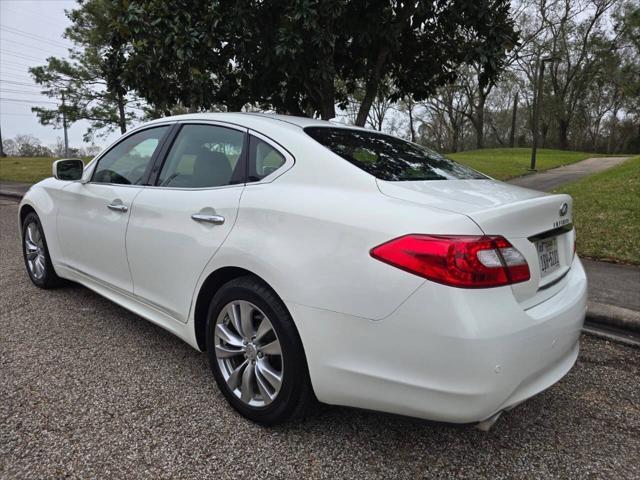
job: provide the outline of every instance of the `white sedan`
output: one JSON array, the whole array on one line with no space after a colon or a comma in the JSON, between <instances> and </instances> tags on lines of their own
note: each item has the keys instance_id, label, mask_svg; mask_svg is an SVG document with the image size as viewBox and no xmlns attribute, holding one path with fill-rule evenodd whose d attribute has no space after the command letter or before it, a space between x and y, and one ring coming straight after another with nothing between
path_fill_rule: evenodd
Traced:
<instances>
[{"instance_id":1,"label":"white sedan","mask_svg":"<svg viewBox=\"0 0 640 480\"><path fill-rule=\"evenodd\" d=\"M554 384L568 372L576 360L587 295L587 278L576 253L570 196L550 195L498 182L416 144L373 131L305 118L246 113L190 114L160 119L129 132L85 166L78 159L55 162L53 176L31 187L20 205L24 258L32 283L46 289L66 279L78 282L178 336L196 349L207 352L215 379L229 403L243 415L262 424L274 424L301 414L312 400L449 422L491 425L500 414Z\"/></svg>"}]
</instances>

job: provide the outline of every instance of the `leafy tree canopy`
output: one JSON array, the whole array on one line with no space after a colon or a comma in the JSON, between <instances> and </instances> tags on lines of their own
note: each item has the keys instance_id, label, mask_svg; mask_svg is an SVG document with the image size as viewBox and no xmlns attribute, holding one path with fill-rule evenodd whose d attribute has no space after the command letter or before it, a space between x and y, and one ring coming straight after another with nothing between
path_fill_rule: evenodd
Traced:
<instances>
[{"instance_id":1,"label":"leafy tree canopy","mask_svg":"<svg viewBox=\"0 0 640 480\"><path fill-rule=\"evenodd\" d=\"M489 81L501 69L506 53L517 40L506 0L452 0L403 2L376 0L274 0L267 2L248 0L141 0L137 1L111 0L113 8L105 10L110 16L110 31L126 46L124 78L129 87L135 90L155 108L168 112L178 104L195 111L223 105L234 111L248 104L272 108L280 112L321 116L326 119L335 117L335 104L344 105L358 88L364 88L364 95L356 123L363 125L384 79L394 84L397 98L410 95L417 99L427 98L437 87L453 80L460 65L471 63L483 65L481 82Z\"/></svg>"}]
</instances>

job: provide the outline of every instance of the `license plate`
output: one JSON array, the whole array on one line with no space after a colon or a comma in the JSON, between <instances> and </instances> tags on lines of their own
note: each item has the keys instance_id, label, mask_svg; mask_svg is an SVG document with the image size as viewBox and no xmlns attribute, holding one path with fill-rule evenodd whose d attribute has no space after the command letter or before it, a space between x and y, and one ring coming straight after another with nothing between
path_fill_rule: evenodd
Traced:
<instances>
[{"instance_id":1,"label":"license plate","mask_svg":"<svg viewBox=\"0 0 640 480\"><path fill-rule=\"evenodd\" d=\"M538 241L536 244L539 260L541 275L546 276L559 268L560 266L557 242L556 238L549 239Z\"/></svg>"}]
</instances>

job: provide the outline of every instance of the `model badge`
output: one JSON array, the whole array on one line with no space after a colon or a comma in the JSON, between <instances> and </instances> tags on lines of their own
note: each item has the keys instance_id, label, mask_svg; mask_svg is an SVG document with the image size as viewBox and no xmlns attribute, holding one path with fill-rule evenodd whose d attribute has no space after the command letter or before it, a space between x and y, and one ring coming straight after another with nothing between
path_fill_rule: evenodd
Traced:
<instances>
[{"instance_id":1,"label":"model badge","mask_svg":"<svg viewBox=\"0 0 640 480\"><path fill-rule=\"evenodd\" d=\"M567 214L568 210L568 204L564 202L559 211L560 216L564 216Z\"/></svg>"}]
</instances>

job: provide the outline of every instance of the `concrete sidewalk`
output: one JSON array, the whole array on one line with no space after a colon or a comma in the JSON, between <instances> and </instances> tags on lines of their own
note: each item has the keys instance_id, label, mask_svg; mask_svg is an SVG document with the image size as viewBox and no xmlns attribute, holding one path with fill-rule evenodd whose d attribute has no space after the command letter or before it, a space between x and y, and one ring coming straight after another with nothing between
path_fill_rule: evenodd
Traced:
<instances>
[{"instance_id":1,"label":"concrete sidewalk","mask_svg":"<svg viewBox=\"0 0 640 480\"><path fill-rule=\"evenodd\" d=\"M581 178L585 176L600 172L616 166L622 163L631 157L597 157L588 159L568 165L529 175L521 176L508 181L508 183L528 188L549 192L561 185Z\"/></svg>"},{"instance_id":2,"label":"concrete sidewalk","mask_svg":"<svg viewBox=\"0 0 640 480\"><path fill-rule=\"evenodd\" d=\"M0 196L12 197L14 198L21 199L24 194L31 186L31 184L25 183L13 182L1 180L0 183Z\"/></svg>"}]
</instances>

